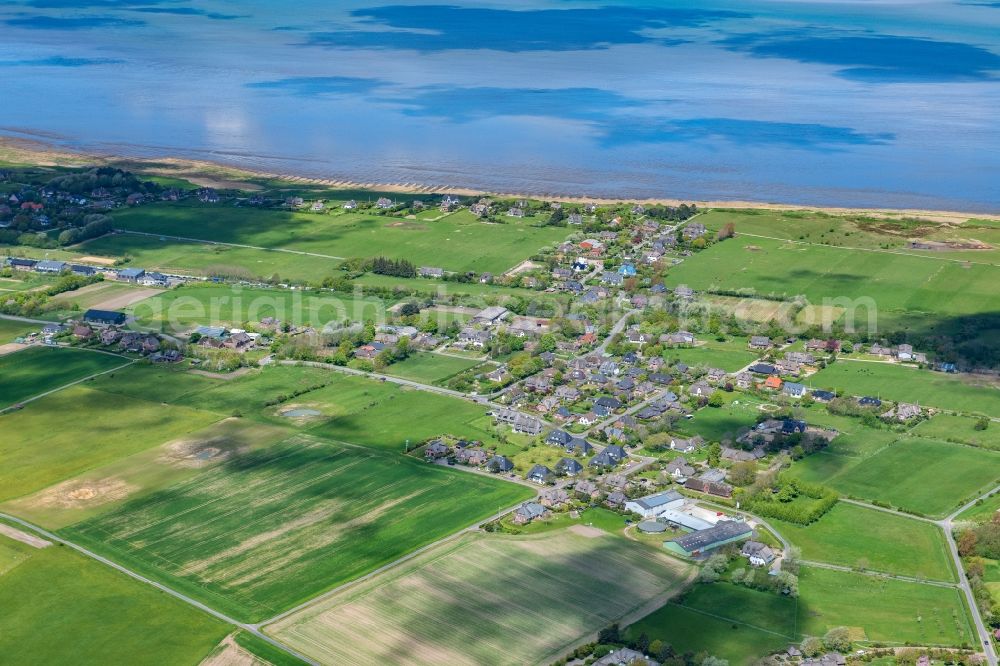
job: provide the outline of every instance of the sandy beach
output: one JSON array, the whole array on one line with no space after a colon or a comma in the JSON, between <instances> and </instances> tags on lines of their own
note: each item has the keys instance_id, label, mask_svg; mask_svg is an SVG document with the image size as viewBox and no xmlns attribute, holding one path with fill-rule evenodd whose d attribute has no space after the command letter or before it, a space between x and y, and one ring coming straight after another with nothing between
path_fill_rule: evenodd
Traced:
<instances>
[{"instance_id":1,"label":"sandy beach","mask_svg":"<svg viewBox=\"0 0 1000 666\"><path fill-rule=\"evenodd\" d=\"M0 136L0 160L27 165L54 166L76 166L99 165L115 166L145 174L184 179L202 187L255 191L263 188L256 180L273 180L296 186L338 189L360 189L388 193L411 194L447 194L466 197L484 196L510 198L520 198L576 204L592 203L600 205L623 203L639 203L645 205L667 205L694 204L701 208L755 209L818 211L834 215L862 215L891 218L910 217L946 224L961 224L971 219L980 219L1000 222L1000 213L985 213L941 210L837 207L741 200L687 200L664 198L639 199L629 198L616 199L588 196L584 193L529 195L517 192L484 191L458 187L429 186L416 183L393 183L365 182L304 177L292 174L243 169L208 161L185 159L168 156L153 158L140 158L118 155L85 154L66 150L40 141Z\"/></svg>"}]
</instances>

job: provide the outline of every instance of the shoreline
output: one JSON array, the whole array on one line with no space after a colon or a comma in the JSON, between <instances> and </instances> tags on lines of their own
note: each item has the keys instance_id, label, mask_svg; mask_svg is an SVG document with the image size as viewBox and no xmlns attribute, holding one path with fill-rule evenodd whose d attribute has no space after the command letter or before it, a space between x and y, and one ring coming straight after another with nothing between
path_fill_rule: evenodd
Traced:
<instances>
[{"instance_id":1,"label":"shoreline","mask_svg":"<svg viewBox=\"0 0 1000 666\"><path fill-rule=\"evenodd\" d=\"M315 186L333 189L355 189L398 194L446 194L454 196L516 198L577 204L592 203L602 205L629 203L676 206L685 203L705 208L744 210L759 209L786 211L810 211L838 216L857 215L890 218L911 217L944 224L959 225L971 219L979 219L1000 222L1000 213L988 213L930 209L824 206L741 200L688 200L668 198L614 198L579 195L530 195L514 192L487 191L458 187L439 187L410 183L370 183L309 177L235 167L212 161L172 157L144 158L119 155L77 152L57 147L40 140L0 136L0 160L29 165L60 167L115 166L151 175L183 179L200 186L251 191L265 189L252 181L262 179L274 180L293 186Z\"/></svg>"}]
</instances>

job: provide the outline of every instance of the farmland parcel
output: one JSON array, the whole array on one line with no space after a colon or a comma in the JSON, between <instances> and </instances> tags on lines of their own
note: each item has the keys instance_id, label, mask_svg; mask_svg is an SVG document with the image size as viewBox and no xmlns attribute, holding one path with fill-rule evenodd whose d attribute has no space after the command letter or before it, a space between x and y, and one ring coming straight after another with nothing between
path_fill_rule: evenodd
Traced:
<instances>
[{"instance_id":1,"label":"farmland parcel","mask_svg":"<svg viewBox=\"0 0 1000 666\"><path fill-rule=\"evenodd\" d=\"M272 616L323 591L350 580L527 497L532 493L520 486L425 464L396 455L299 436L281 443L235 457L196 476L64 530L68 536L242 620L257 621Z\"/></svg>"},{"instance_id":2,"label":"farmland parcel","mask_svg":"<svg viewBox=\"0 0 1000 666\"><path fill-rule=\"evenodd\" d=\"M0 570L0 651L6 663L101 665L115 663L186 666L200 661L230 629L226 624L178 600L64 548L53 546L42 549L31 548L0 535L0 563L4 552L18 552L18 564L10 569Z\"/></svg>"},{"instance_id":3,"label":"farmland parcel","mask_svg":"<svg viewBox=\"0 0 1000 666\"><path fill-rule=\"evenodd\" d=\"M337 594L282 620L266 630L324 663L475 664L539 664L551 662L575 642L649 602L678 592L689 568L664 555L590 528L582 534L571 529L519 537L472 534L426 553L411 562Z\"/></svg>"}]
</instances>

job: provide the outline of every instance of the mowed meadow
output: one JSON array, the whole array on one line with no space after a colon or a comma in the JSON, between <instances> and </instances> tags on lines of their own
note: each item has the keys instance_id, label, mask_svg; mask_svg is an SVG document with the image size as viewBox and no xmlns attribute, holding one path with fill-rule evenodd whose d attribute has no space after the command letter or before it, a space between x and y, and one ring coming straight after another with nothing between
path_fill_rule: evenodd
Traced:
<instances>
[{"instance_id":1,"label":"mowed meadow","mask_svg":"<svg viewBox=\"0 0 1000 666\"><path fill-rule=\"evenodd\" d=\"M464 209L434 220L409 219L341 212L319 214L183 202L158 204L118 212L115 216L117 224L130 231L279 250L291 250L319 255L331 261L382 254L394 258L404 258L418 265L439 266L448 270L503 273L542 247L562 240L569 234L565 228L543 225L541 219L508 221L503 224L486 224ZM119 244L128 240L118 237Z\"/></svg>"},{"instance_id":2,"label":"mowed meadow","mask_svg":"<svg viewBox=\"0 0 1000 666\"><path fill-rule=\"evenodd\" d=\"M666 555L591 527L579 527L530 536L464 535L460 540L434 548L410 562L329 597L264 629L322 663L388 663L402 659L413 666L439 664L547 664L560 656L576 642L621 617L677 594L689 581L693 568Z\"/></svg>"}]
</instances>

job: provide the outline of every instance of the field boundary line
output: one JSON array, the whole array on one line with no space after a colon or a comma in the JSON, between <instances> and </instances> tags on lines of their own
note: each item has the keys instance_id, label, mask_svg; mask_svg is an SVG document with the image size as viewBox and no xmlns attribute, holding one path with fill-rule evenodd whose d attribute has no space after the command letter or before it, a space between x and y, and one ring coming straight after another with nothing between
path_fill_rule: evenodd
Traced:
<instances>
[{"instance_id":1,"label":"field boundary line","mask_svg":"<svg viewBox=\"0 0 1000 666\"><path fill-rule=\"evenodd\" d=\"M149 585L226 623L248 631L264 640L273 646L313 666L321 666L317 662L260 631L257 627L238 621L211 607L165 585L142 575L123 566L84 547L63 538L38 526L6 513L0 513L0 517L25 527L55 542L68 547L89 558L107 566L142 583Z\"/></svg>"},{"instance_id":2,"label":"field boundary line","mask_svg":"<svg viewBox=\"0 0 1000 666\"><path fill-rule=\"evenodd\" d=\"M890 579L913 584L920 584L958 590L960 584L936 579L920 579L914 576L910 576L872 569L857 569L849 566L803 559L798 562L804 566L869 576L875 578Z\"/></svg>"},{"instance_id":3,"label":"field boundary line","mask_svg":"<svg viewBox=\"0 0 1000 666\"><path fill-rule=\"evenodd\" d=\"M129 234L147 237L159 238L210 245L215 245L262 251L281 252L304 256L308 256L343 261L348 258L331 255L297 250L285 248L271 248L260 246L202 239L164 234L136 231L125 229L118 229L117 231L124 234Z\"/></svg>"},{"instance_id":4,"label":"field boundary line","mask_svg":"<svg viewBox=\"0 0 1000 666\"><path fill-rule=\"evenodd\" d=\"M668 601L664 606L673 606L719 620L741 625L794 642L796 638L746 622L727 617L696 608L671 601Z\"/></svg>"},{"instance_id":5,"label":"field boundary line","mask_svg":"<svg viewBox=\"0 0 1000 666\"><path fill-rule=\"evenodd\" d=\"M99 372L31 397L21 400L0 410L0 415L19 409L25 405L55 393L98 377L130 366L136 363L138 359L131 359L107 352L102 352L109 355L118 357L127 360L128 362L110 369Z\"/></svg>"},{"instance_id":6,"label":"field boundary line","mask_svg":"<svg viewBox=\"0 0 1000 666\"><path fill-rule=\"evenodd\" d=\"M736 237L742 236L772 240L800 245L824 248L898 255L953 263L977 265L997 268L998 264L945 257L939 257L887 249L829 245L821 243L817 243L744 232L737 232Z\"/></svg>"}]
</instances>

